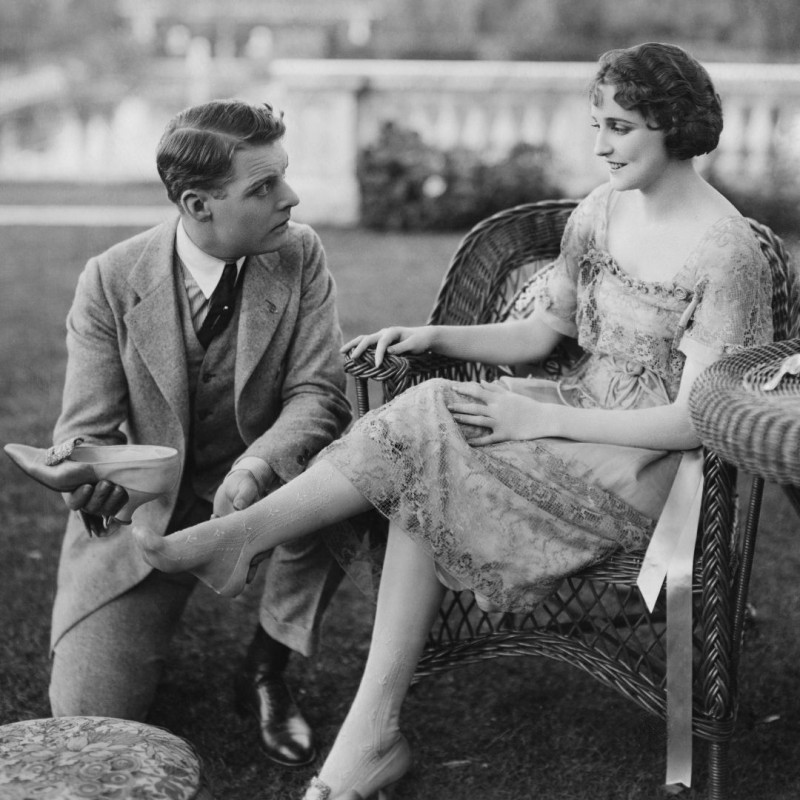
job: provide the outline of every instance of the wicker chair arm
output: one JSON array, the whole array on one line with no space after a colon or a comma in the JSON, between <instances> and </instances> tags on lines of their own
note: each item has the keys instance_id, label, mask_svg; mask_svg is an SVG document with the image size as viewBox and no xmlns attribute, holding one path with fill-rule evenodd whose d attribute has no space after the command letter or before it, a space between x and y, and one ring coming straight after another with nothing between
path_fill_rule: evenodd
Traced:
<instances>
[{"instance_id":1,"label":"wicker chair arm","mask_svg":"<svg viewBox=\"0 0 800 800\"><path fill-rule=\"evenodd\" d=\"M355 359L346 356L344 368L346 372L355 377L383 382L410 383L419 377L425 378L431 376L439 371L454 367L461 362L459 360L433 353L398 355L386 353L380 366L375 364L375 347L371 347Z\"/></svg>"},{"instance_id":2,"label":"wicker chair arm","mask_svg":"<svg viewBox=\"0 0 800 800\"><path fill-rule=\"evenodd\" d=\"M372 380L383 384L384 403L411 386L435 377L441 377L459 381L473 380L486 376L487 372L481 365L434 353L400 355L386 354L380 366L375 365L375 347L370 347L356 359L346 357L344 367L345 371L356 379L356 388L359 416L369 410L369 401L366 387L367 381ZM494 374L511 373L503 368L494 367Z\"/></svg>"}]
</instances>

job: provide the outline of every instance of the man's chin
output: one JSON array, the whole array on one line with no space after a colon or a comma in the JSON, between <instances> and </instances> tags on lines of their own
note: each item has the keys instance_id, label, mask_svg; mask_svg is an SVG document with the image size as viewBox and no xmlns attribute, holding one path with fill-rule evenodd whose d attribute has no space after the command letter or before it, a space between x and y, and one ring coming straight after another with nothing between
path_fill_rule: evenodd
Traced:
<instances>
[{"instance_id":1,"label":"man's chin","mask_svg":"<svg viewBox=\"0 0 800 800\"><path fill-rule=\"evenodd\" d=\"M273 252L283 247L288 241L288 226L284 226L276 230L271 231L260 251L261 254Z\"/></svg>"}]
</instances>

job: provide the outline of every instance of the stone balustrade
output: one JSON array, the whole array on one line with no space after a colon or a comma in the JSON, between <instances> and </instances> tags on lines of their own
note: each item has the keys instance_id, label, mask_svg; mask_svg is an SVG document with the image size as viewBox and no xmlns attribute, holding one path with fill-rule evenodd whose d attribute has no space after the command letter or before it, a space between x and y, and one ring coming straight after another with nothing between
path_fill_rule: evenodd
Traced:
<instances>
[{"instance_id":1,"label":"stone balustrade","mask_svg":"<svg viewBox=\"0 0 800 800\"><path fill-rule=\"evenodd\" d=\"M374 141L382 124L391 119L418 131L427 142L446 148L464 144L490 160L501 157L518 141L547 145L553 154L553 170L566 195L579 196L605 179L605 169L592 151L594 130L590 127L586 91L595 69L594 63L540 62L325 60L278 60L268 65L204 57L202 48L195 48L191 63L165 60L152 69L158 80L146 95L122 98L114 110L85 118L63 106L54 111L61 119L48 121L49 132L31 148L15 113L0 114L0 180L158 180L153 165L155 145L166 121L178 108L207 98L234 95L255 101L266 100L285 110L291 181L303 200L295 216L310 222L349 225L358 221L359 194L355 171L358 150ZM718 150L700 161L703 170L713 165L735 184L766 180L777 158L800 175L800 64L708 64L708 68L723 99L725 126Z\"/></svg>"}]
</instances>

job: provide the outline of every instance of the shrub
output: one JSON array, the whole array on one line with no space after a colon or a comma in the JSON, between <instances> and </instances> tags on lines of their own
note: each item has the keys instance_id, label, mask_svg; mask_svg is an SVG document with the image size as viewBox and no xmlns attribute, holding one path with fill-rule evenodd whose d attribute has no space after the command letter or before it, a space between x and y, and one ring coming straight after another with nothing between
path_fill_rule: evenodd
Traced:
<instances>
[{"instance_id":1,"label":"shrub","mask_svg":"<svg viewBox=\"0 0 800 800\"><path fill-rule=\"evenodd\" d=\"M713 169L708 177L709 182L731 201L742 214L752 218L768 226L777 234L783 237L795 237L800 235L800 174L791 165L791 160L784 161L776 159L768 175L762 180L756 183L747 183L728 178Z\"/></svg>"},{"instance_id":2,"label":"shrub","mask_svg":"<svg viewBox=\"0 0 800 800\"><path fill-rule=\"evenodd\" d=\"M519 143L499 162L489 163L473 150L463 147L445 151L424 142L418 133L388 121L383 126L377 142L359 153L358 176L361 193L361 222L366 227L387 230L456 230L468 228L490 214L520 203L559 197L562 193L550 175L551 154L548 147Z\"/></svg>"}]
</instances>

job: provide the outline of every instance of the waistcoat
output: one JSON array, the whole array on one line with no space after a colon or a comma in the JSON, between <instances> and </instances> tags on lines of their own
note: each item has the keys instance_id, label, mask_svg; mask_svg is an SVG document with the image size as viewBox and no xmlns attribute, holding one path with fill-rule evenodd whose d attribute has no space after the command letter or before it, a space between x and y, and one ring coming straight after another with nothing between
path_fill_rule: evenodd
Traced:
<instances>
[{"instance_id":1,"label":"waistcoat","mask_svg":"<svg viewBox=\"0 0 800 800\"><path fill-rule=\"evenodd\" d=\"M237 296L235 312L227 327L204 349L196 337L179 261L176 255L174 272L187 361L190 408L190 430L186 453L186 466L179 494L186 499L189 492L210 502L234 460L242 454L246 446L236 425L235 408L234 377L241 298ZM237 288L240 295L243 281L241 277Z\"/></svg>"}]
</instances>

